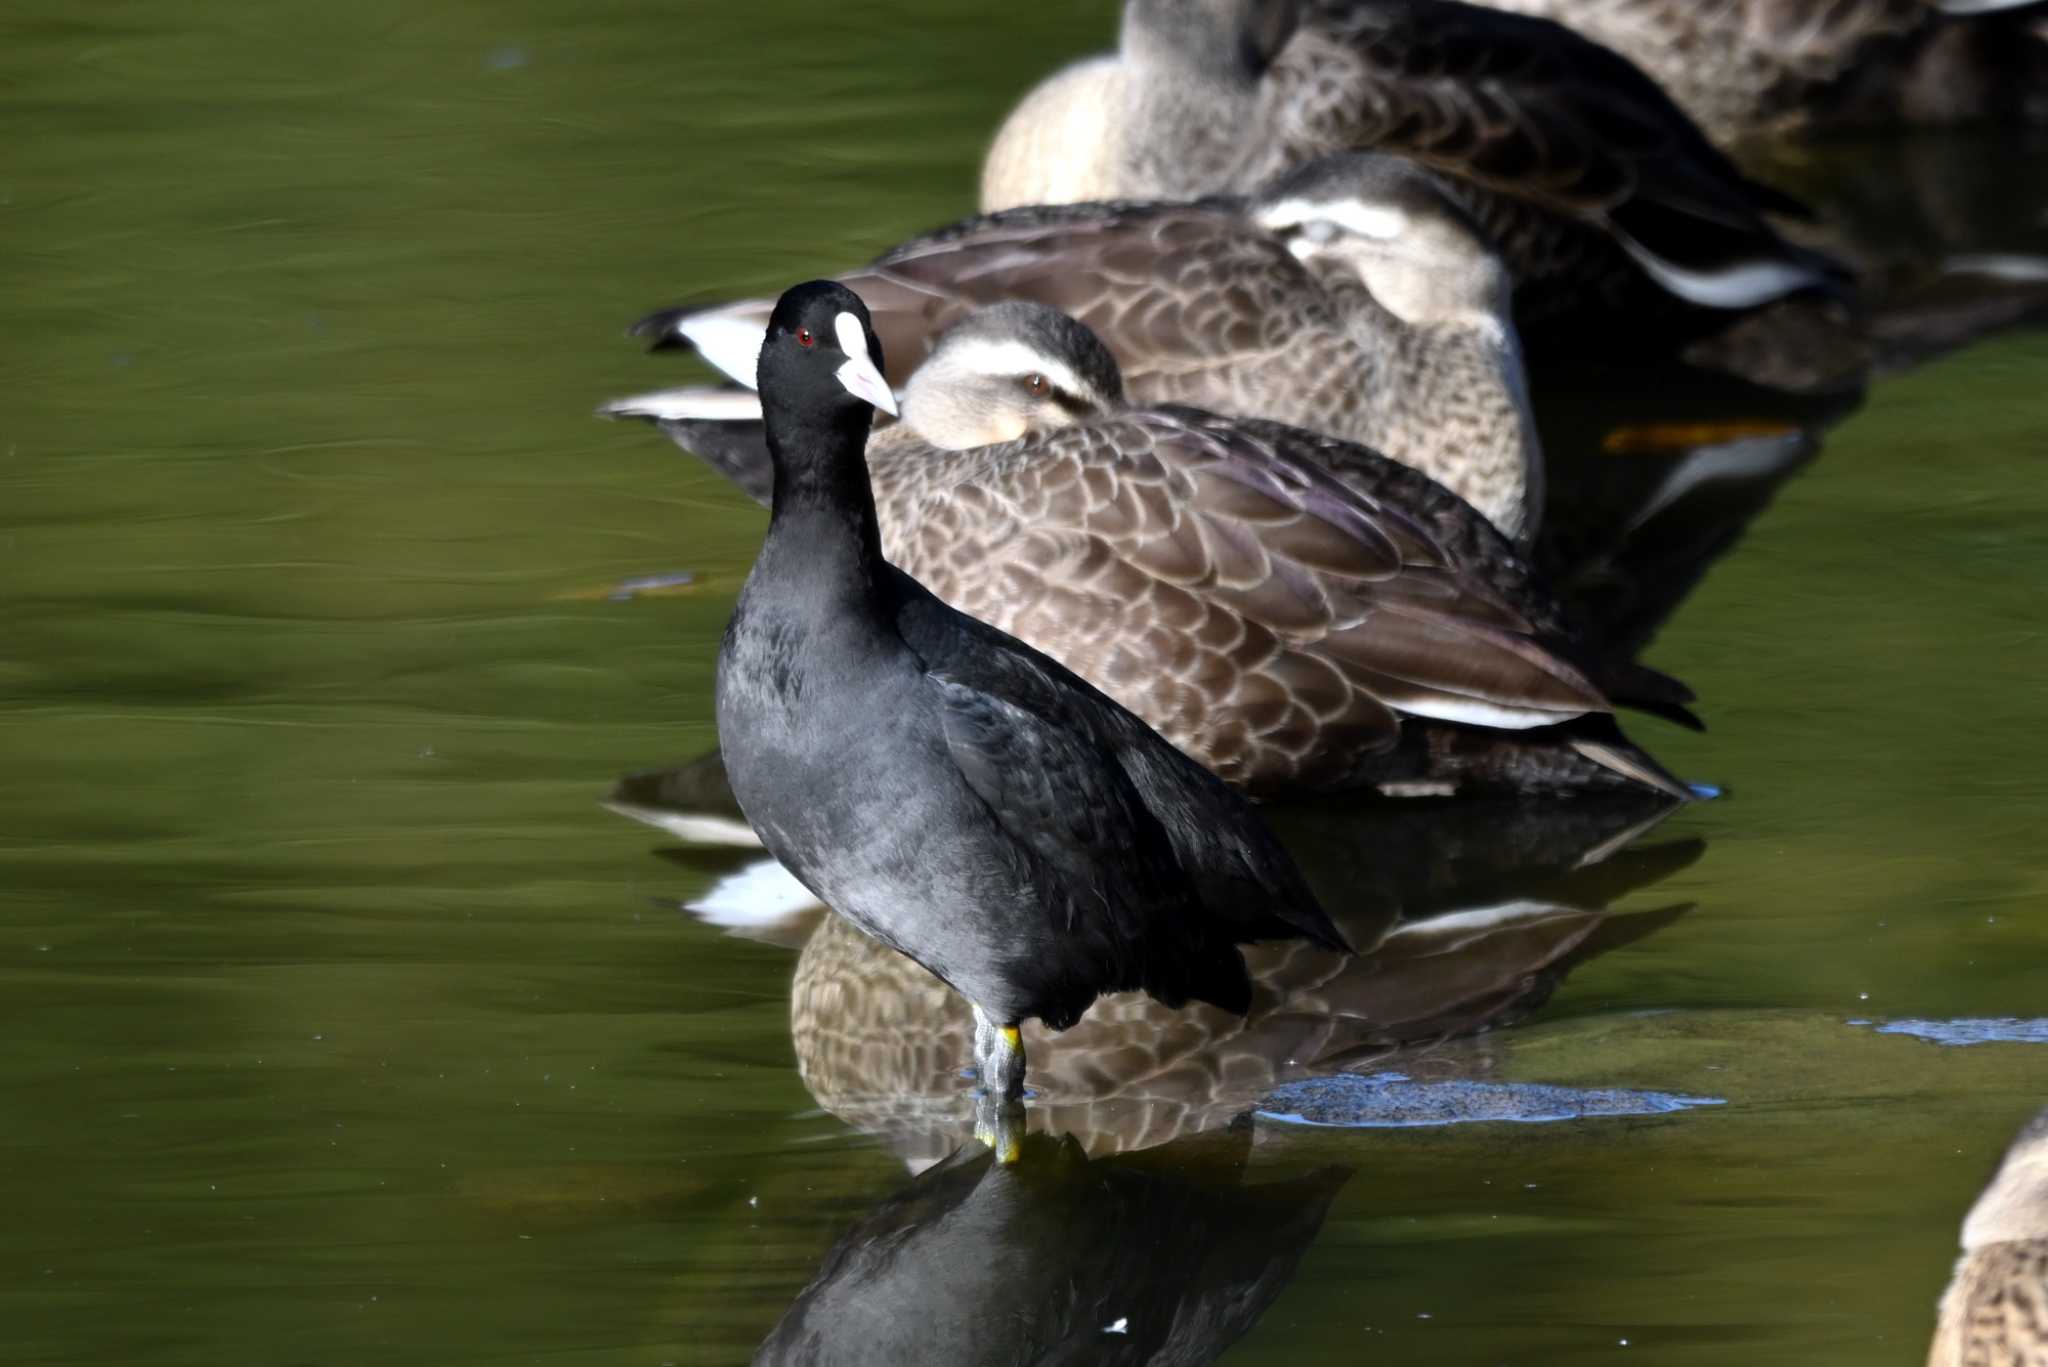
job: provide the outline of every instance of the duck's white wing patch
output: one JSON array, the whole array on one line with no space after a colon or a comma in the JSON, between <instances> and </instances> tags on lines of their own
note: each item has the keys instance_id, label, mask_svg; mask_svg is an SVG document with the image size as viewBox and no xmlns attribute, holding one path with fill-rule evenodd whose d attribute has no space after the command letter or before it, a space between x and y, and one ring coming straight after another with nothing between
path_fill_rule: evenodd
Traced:
<instances>
[{"instance_id":1,"label":"duck's white wing patch","mask_svg":"<svg viewBox=\"0 0 2048 1367\"><path fill-rule=\"evenodd\" d=\"M684 316L675 322L673 330L689 341L703 359L736 381L750 388L756 387L758 359L772 305L764 301L747 300L706 312Z\"/></svg>"},{"instance_id":2,"label":"duck's white wing patch","mask_svg":"<svg viewBox=\"0 0 2048 1367\"><path fill-rule=\"evenodd\" d=\"M1389 705L1406 714L1451 722L1504 730L1527 729L1558 724L1584 712L1520 708L1479 699L1445 694L1416 694L1387 698Z\"/></svg>"},{"instance_id":3,"label":"duck's white wing patch","mask_svg":"<svg viewBox=\"0 0 2048 1367\"><path fill-rule=\"evenodd\" d=\"M704 387L686 387L647 393L608 401L596 410L601 416L680 420L729 421L762 421L760 397L751 391Z\"/></svg>"},{"instance_id":4,"label":"duck's white wing patch","mask_svg":"<svg viewBox=\"0 0 2048 1367\"><path fill-rule=\"evenodd\" d=\"M1702 270L1681 266L1661 257L1627 234L1615 229L1617 240L1653 280L1675 296L1703 307L1726 309L1752 308L1803 288L1822 283L1825 277L1815 268L1792 260L1760 258L1713 270Z\"/></svg>"},{"instance_id":5,"label":"duck's white wing patch","mask_svg":"<svg viewBox=\"0 0 2048 1367\"><path fill-rule=\"evenodd\" d=\"M820 906L819 900L778 862L768 858L716 881L702 896L686 904L686 909L709 923L737 930L770 926Z\"/></svg>"},{"instance_id":6,"label":"duck's white wing patch","mask_svg":"<svg viewBox=\"0 0 2048 1367\"><path fill-rule=\"evenodd\" d=\"M681 811L616 800L603 803L608 810L662 830L690 844L700 845L761 848L759 836L742 820L714 814Z\"/></svg>"},{"instance_id":7,"label":"duck's white wing patch","mask_svg":"<svg viewBox=\"0 0 2048 1367\"><path fill-rule=\"evenodd\" d=\"M2013 253L1976 253L1950 256L1943 261L1944 273L1987 276L2016 283L2048 283L2048 257Z\"/></svg>"}]
</instances>

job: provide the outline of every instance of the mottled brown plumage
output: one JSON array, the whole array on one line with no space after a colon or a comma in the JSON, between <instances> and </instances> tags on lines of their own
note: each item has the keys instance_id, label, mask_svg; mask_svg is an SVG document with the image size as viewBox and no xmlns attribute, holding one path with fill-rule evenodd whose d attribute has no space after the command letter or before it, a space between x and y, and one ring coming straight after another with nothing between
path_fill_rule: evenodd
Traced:
<instances>
[{"instance_id":1,"label":"mottled brown plumage","mask_svg":"<svg viewBox=\"0 0 2048 1367\"><path fill-rule=\"evenodd\" d=\"M904 421L872 438L867 455L887 557L954 606L1055 656L1228 781L1257 793L1421 784L1466 791L1552 792L1642 785L1681 799L1690 792L1618 732L1610 695L1653 708L1690 701L1682 687L1649 671L1578 657L1569 623L1513 545L1462 500L1423 475L1366 448L1281 425L1175 407L1123 408L1113 360L1086 330L1043 306L1014 303L983 310L956 327L903 391ZM673 439L695 451L717 436L704 423L660 418ZM1046 374L1060 377L1041 400L1024 398Z\"/></svg>"},{"instance_id":2,"label":"mottled brown plumage","mask_svg":"<svg viewBox=\"0 0 2048 1367\"><path fill-rule=\"evenodd\" d=\"M1511 537L1530 536L1542 503L1541 459L1509 306L1510 280L1492 248L1432 178L1390 158L1346 155L1282 177L1248 199L1029 207L966 220L904 243L865 268L837 276L867 302L885 347L891 382L902 387L946 329L976 308L1011 298L1040 302L1086 322L1115 355L1127 394L1140 403L1176 403L1297 425L1367 445L1423 471L1476 506ZM770 300L657 312L634 327L656 347L687 345L708 318L763 324ZM751 384L751 356L734 347L738 381ZM1378 238L1346 227L1347 220L1386 229Z\"/></svg>"},{"instance_id":3,"label":"mottled brown plumage","mask_svg":"<svg viewBox=\"0 0 2048 1367\"><path fill-rule=\"evenodd\" d=\"M1600 719L1599 744L1610 743L1612 704L1573 655L1557 610L1508 542L1448 491L1375 453L1272 424L1227 420L1186 408L1137 409L981 450L942 453L902 425L872 442L869 458L888 556L954 605L1054 654L1229 781L1258 792L1366 786L1384 780L1403 727L1500 725L1500 741L1580 760L1579 771L1543 776L1526 787L1629 786L1642 776L1676 797L1686 792L1624 740L1630 765L1608 767L1577 728L1581 719Z\"/></svg>"},{"instance_id":4,"label":"mottled brown plumage","mask_svg":"<svg viewBox=\"0 0 2048 1367\"><path fill-rule=\"evenodd\" d=\"M1406 1068L1423 1052L1510 1022L1541 1004L1576 963L1666 925L1680 909L1609 918L1599 905L1669 875L1698 855L1694 844L1650 847L1602 862L1645 826L1578 821L1573 807L1499 809L1488 806L1332 820L1328 831L1289 841L1351 937L1374 948L1350 959L1300 946L1262 945L1245 951L1255 984L1255 1006L1248 1020L1200 1007L1171 1014L1133 994L1099 999L1079 1024L1057 1036L1026 1027L1034 1090L1033 1125L1074 1135L1094 1153L1144 1149L1225 1123L1284 1082L1338 1070L1371 1070L1397 1054ZM797 961L791 1000L792 1038L804 1084L822 1107L860 1129L884 1133L907 1155L942 1153L967 1121L960 1072L972 1059L972 1025L965 1003L935 978L829 917L820 921ZM1393 904L1375 900L1397 886L1400 906L1429 919L1387 925ZM1611 807L1602 816L1629 821L1623 808Z\"/></svg>"},{"instance_id":5,"label":"mottled brown plumage","mask_svg":"<svg viewBox=\"0 0 2048 1367\"><path fill-rule=\"evenodd\" d=\"M1333 151L1364 148L1405 157L1437 172L1503 251L1522 291L1517 303L1525 322L1603 305L1640 309L1666 291L1712 307L1749 306L1829 279L1829 264L1784 242L1765 216L1800 206L1743 175L1653 82L1623 58L1551 22L1440 0L1302 0L1297 21L1271 50L1231 38L1298 7L1245 0L1129 0L1120 52L1062 72L1025 101L997 135L983 172L983 207L1123 197L1170 198L1254 186L1286 166Z\"/></svg>"},{"instance_id":6,"label":"mottled brown plumage","mask_svg":"<svg viewBox=\"0 0 2048 1367\"><path fill-rule=\"evenodd\" d=\"M1973 1207L1963 1227L1963 1253L1940 1305L1939 1322L1928 1360L1930 1367L2048 1367L2048 1110L2043 1110L2024 1128L2007 1153L1997 1174Z\"/></svg>"},{"instance_id":7,"label":"mottled brown plumage","mask_svg":"<svg viewBox=\"0 0 2048 1367\"><path fill-rule=\"evenodd\" d=\"M1945 122L2025 110L2024 79L2039 68L2039 54L2011 53L2013 45L2039 47L2038 39L2004 20L1945 16L1939 0L1479 0L1488 7L1555 20L1630 58L1666 88L1694 119L1722 140L1820 122L1882 118L1911 122ZM1940 91L1915 89L1917 72L1948 87ZM2005 58L1993 53L1993 43L2008 49Z\"/></svg>"}]
</instances>

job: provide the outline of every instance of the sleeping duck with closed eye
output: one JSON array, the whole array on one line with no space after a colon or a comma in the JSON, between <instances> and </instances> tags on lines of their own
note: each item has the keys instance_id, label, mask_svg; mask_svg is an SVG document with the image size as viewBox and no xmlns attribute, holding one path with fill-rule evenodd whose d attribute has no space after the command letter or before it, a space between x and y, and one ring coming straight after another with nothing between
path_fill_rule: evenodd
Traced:
<instances>
[{"instance_id":1,"label":"sleeping duck with closed eye","mask_svg":"<svg viewBox=\"0 0 2048 1367\"><path fill-rule=\"evenodd\" d=\"M1372 447L1419 469L1470 502L1511 538L1525 541L1534 533L1542 502L1542 464L1517 337L1509 312L1511 281L1492 247L1430 176L1393 158L1359 154L1327 158L1286 173L1246 199L1026 208L969 220L904 243L866 267L837 277L868 302L898 388L907 382L941 333L979 306L1013 298L1059 307L1091 327L1115 356L1125 391L1140 403L1177 403L1304 427ZM773 300L653 313L633 329L656 349L690 347L743 385L754 384L754 360ZM765 444L746 451L729 441L729 472L759 497L767 468Z\"/></svg>"},{"instance_id":2,"label":"sleeping duck with closed eye","mask_svg":"<svg viewBox=\"0 0 2048 1367\"><path fill-rule=\"evenodd\" d=\"M1716 311L1751 308L1804 288L1840 286L1838 266L1785 240L1768 215L1811 216L1795 199L1746 177L1657 85L1626 59L1554 22L1443 0L1126 0L1118 50L1068 66L1028 94L998 131L983 166L982 209L1120 198L1179 198L1252 188L1285 167L1337 151L1368 150L1399 156L1434 171L1502 251L1518 286L1518 317L1527 331L1539 322L1626 319L1573 329L1580 338L1638 349L1654 321L1685 333Z\"/></svg>"},{"instance_id":3,"label":"sleeping duck with closed eye","mask_svg":"<svg viewBox=\"0 0 2048 1367\"><path fill-rule=\"evenodd\" d=\"M1061 660L1227 780L1258 794L1379 787L1383 792L1540 792L1648 788L1682 801L1695 793L1622 735L1612 715L1616 701L1682 716L1688 691L1648 669L1581 658L1562 613L1513 546L1467 504L1430 479L1365 448L1282 425L1174 406L1129 407L1113 356L1083 325L1042 305L1014 302L979 310L949 331L900 394L901 422L872 436L867 453L886 557L951 603ZM657 404L615 403L610 412L653 420L687 450L720 441L721 420L693 417L672 393Z\"/></svg>"}]
</instances>

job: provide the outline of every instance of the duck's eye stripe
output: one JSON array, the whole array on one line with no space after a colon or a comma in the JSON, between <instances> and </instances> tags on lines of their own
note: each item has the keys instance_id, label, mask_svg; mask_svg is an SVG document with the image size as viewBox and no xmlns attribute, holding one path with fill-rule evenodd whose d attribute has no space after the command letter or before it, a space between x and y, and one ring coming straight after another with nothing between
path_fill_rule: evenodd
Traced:
<instances>
[{"instance_id":1,"label":"duck's eye stripe","mask_svg":"<svg viewBox=\"0 0 2048 1367\"><path fill-rule=\"evenodd\" d=\"M1098 410L1097 405L1082 399L1058 387L1052 387L1048 395L1054 404L1067 413L1076 417L1085 417L1094 415Z\"/></svg>"}]
</instances>

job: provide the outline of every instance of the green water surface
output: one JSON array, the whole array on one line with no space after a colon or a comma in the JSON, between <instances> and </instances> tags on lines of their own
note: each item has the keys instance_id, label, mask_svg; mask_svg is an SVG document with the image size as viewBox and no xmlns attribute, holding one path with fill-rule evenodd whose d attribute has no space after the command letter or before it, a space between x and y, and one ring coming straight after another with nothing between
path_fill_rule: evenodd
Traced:
<instances>
[{"instance_id":1,"label":"green water surface","mask_svg":"<svg viewBox=\"0 0 2048 1367\"><path fill-rule=\"evenodd\" d=\"M1107 38L1107 5L757 4L16 3L0 19L0 1294L0 1360L17 1364L730 1363L747 1358L847 1227L910 1180L894 1153L818 1110L792 1062L788 950L723 934L676 911L709 876L650 854L665 839L599 808L613 776L709 747L712 654L764 514L650 433L593 420L596 401L696 375L621 338L637 312L683 297L777 289L967 211L986 132L1036 74ZM1710 733L1637 726L1667 763L1732 791L1665 824L1706 854L1627 907L1697 904L1661 933L1581 966L1536 1015L1488 1039L1500 1077L1725 1097L1724 1106L1654 1119L1400 1131L1260 1131L1278 1162L1354 1168L1296 1274L1227 1362L1914 1363L1923 1349L1962 1213L2015 1125L2048 1096L2048 1046L1943 1048L1848 1021L2047 1014L2048 336L2016 331L1882 383L1679 611L1650 657L1697 688ZM689 570L685 592L613 602L604 588L634 576Z\"/></svg>"}]
</instances>

